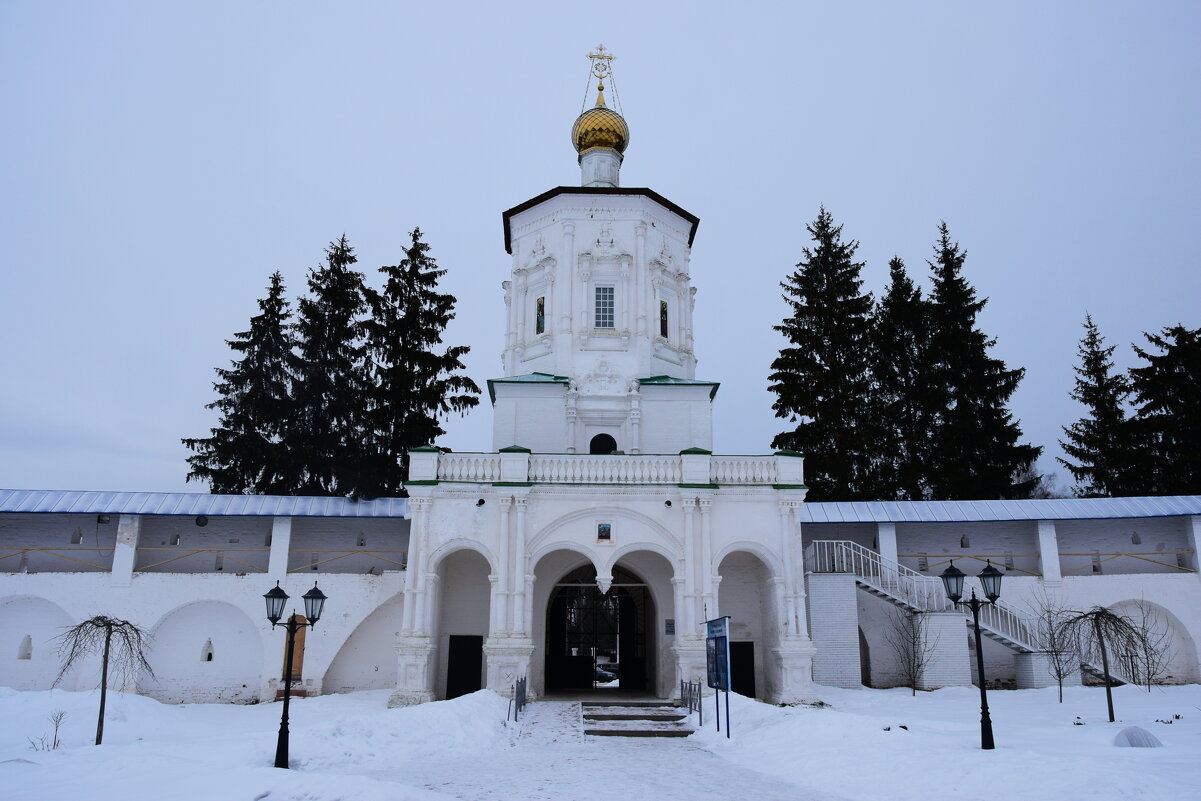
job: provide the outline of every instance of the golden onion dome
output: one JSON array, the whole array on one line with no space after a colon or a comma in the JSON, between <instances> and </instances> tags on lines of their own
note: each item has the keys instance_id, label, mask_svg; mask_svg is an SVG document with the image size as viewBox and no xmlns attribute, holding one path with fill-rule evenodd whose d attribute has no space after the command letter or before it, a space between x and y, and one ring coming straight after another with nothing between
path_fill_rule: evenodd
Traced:
<instances>
[{"instance_id":1,"label":"golden onion dome","mask_svg":"<svg viewBox=\"0 0 1201 801\"><path fill-rule=\"evenodd\" d=\"M623 117L618 113L605 105L603 93L603 83L598 88L598 96L595 107L587 110L578 117L572 128L572 143L580 155L595 149L611 149L620 154L624 153L629 141L629 129Z\"/></svg>"}]
</instances>

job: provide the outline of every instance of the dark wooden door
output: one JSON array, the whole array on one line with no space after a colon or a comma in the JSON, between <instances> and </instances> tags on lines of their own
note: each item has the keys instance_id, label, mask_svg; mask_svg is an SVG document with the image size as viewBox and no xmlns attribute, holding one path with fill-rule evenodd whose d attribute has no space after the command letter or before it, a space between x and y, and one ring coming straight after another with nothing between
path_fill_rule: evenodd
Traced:
<instances>
[{"instance_id":1,"label":"dark wooden door","mask_svg":"<svg viewBox=\"0 0 1201 801\"><path fill-rule=\"evenodd\" d=\"M755 676L754 643L747 641L742 642L730 642L731 682L731 691L754 699L756 691Z\"/></svg>"},{"instance_id":2,"label":"dark wooden door","mask_svg":"<svg viewBox=\"0 0 1201 801\"><path fill-rule=\"evenodd\" d=\"M472 635L450 635L449 640L447 671L446 698L450 699L482 689L483 647L484 636Z\"/></svg>"}]
</instances>

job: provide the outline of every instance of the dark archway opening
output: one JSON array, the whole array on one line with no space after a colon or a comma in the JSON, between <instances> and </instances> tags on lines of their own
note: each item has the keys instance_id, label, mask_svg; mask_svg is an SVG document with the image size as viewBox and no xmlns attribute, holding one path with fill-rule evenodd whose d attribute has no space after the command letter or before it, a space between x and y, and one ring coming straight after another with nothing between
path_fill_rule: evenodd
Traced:
<instances>
[{"instance_id":1,"label":"dark archway opening","mask_svg":"<svg viewBox=\"0 0 1201 801\"><path fill-rule=\"evenodd\" d=\"M574 570L562 578L552 591L547 610L545 673L546 690L620 689L626 691L644 691L653 684L647 646L647 621L654 619L653 602L645 582L639 577L619 567L613 569L613 582L608 592L602 594L596 582L595 567L588 565Z\"/></svg>"},{"instance_id":2,"label":"dark archway opening","mask_svg":"<svg viewBox=\"0 0 1201 801\"><path fill-rule=\"evenodd\" d=\"M593 437L590 442L589 453L595 455L614 454L617 449L617 444L614 438L608 434L602 433Z\"/></svg>"}]
</instances>

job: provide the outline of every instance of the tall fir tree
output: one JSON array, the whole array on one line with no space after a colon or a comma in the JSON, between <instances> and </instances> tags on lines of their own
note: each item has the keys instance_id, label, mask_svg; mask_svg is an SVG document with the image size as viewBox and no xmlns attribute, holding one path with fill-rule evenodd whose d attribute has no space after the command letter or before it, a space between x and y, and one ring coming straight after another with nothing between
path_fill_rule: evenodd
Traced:
<instances>
[{"instance_id":1,"label":"tall fir tree","mask_svg":"<svg viewBox=\"0 0 1201 801\"><path fill-rule=\"evenodd\" d=\"M454 315L455 297L437 291L438 279L446 273L429 253L429 245L422 240L420 228L415 228L400 264L379 268L386 279L382 292L371 294L372 318L367 327L367 345L375 369L370 411L373 434L372 460L374 465L367 488L374 495L398 495L408 475L408 449L430 445L445 432L439 421L451 413L464 414L479 403L480 388L463 373L462 357L470 351L467 346L442 347L443 332Z\"/></svg>"},{"instance_id":2,"label":"tall fir tree","mask_svg":"<svg viewBox=\"0 0 1201 801\"><path fill-rule=\"evenodd\" d=\"M298 365L293 350L295 344L290 324L291 312L281 274L276 271L270 278L267 297L257 302L261 313L251 318L249 330L235 334L226 344L242 357L234 360L230 369L216 368L220 380L213 385L220 397L205 407L220 411L219 423L208 438L185 438L181 442L195 453L187 459L190 469L186 480L208 481L211 492L225 494L275 494L291 492L296 487L297 467L281 439L294 411L290 385Z\"/></svg>"},{"instance_id":3,"label":"tall fir tree","mask_svg":"<svg viewBox=\"0 0 1201 801\"><path fill-rule=\"evenodd\" d=\"M1201 494L1201 329L1189 329L1179 325L1164 328L1159 334L1143 333L1147 340L1158 352L1134 346L1135 353L1147 364L1130 370L1131 384L1138 409L1133 423L1141 491L1152 495L1182 495Z\"/></svg>"},{"instance_id":4,"label":"tall fir tree","mask_svg":"<svg viewBox=\"0 0 1201 801\"><path fill-rule=\"evenodd\" d=\"M797 269L781 286L792 313L776 327L790 342L773 362L769 388L777 396L773 406L776 416L798 424L791 430L782 432L773 439L771 446L806 453L806 479L811 500L849 500L869 497L870 448L874 437L868 405L871 295L860 292L862 263L853 261L858 242L841 240L842 226L836 226L825 207L807 228L814 245L803 249L804 260L796 265Z\"/></svg>"},{"instance_id":5,"label":"tall fir tree","mask_svg":"<svg viewBox=\"0 0 1201 801\"><path fill-rule=\"evenodd\" d=\"M946 222L940 224L938 243L934 246L932 302L930 308L931 333L928 366L928 403L932 425L931 449L928 470L932 499L1026 498L1032 493L1039 477L1031 469L1042 448L1018 442L1022 431L1006 405L1024 374L1024 368L1008 369L1004 362L988 355L996 341L987 337L977 325L977 316L988 301L978 300L974 289L961 274L967 253L951 240Z\"/></svg>"},{"instance_id":6,"label":"tall fir tree","mask_svg":"<svg viewBox=\"0 0 1201 801\"><path fill-rule=\"evenodd\" d=\"M1086 415L1063 429L1067 440L1060 440L1061 449L1074 461L1056 457L1058 461L1070 471L1076 483L1073 492L1078 497L1105 497L1131 494L1131 476L1134 466L1130 423L1126 413L1126 404L1131 392L1128 378L1123 373L1115 372L1112 357L1116 346L1104 346L1104 339L1090 314L1086 314L1084 325L1085 333L1078 346L1079 365L1075 367L1076 379L1070 397L1085 406Z\"/></svg>"},{"instance_id":7,"label":"tall fir tree","mask_svg":"<svg viewBox=\"0 0 1201 801\"><path fill-rule=\"evenodd\" d=\"M877 437L873 450L870 496L883 500L923 500L930 494L925 468L929 461L930 425L928 405L925 401L926 374L929 346L929 308L921 290L910 278L901 259L895 256L889 263L890 284L875 309L872 321L871 373L872 379L871 406Z\"/></svg>"},{"instance_id":8,"label":"tall fir tree","mask_svg":"<svg viewBox=\"0 0 1201 801\"><path fill-rule=\"evenodd\" d=\"M300 300L296 325L299 365L294 385L295 413L284 439L291 454L304 468L295 492L304 495L340 495L359 498L370 485L371 454L370 445L372 431L368 413L371 380L366 351L363 314L367 305L363 275L351 268L358 261L345 236L327 246L325 264L308 272L308 296Z\"/></svg>"}]
</instances>

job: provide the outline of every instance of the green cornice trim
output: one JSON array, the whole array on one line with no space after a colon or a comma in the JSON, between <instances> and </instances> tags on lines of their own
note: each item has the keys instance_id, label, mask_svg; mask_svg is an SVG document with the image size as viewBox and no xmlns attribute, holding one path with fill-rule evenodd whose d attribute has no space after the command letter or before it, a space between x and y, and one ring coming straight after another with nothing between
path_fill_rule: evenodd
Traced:
<instances>
[{"instance_id":1,"label":"green cornice trim","mask_svg":"<svg viewBox=\"0 0 1201 801\"><path fill-rule=\"evenodd\" d=\"M530 487L534 486L534 482L493 482L491 486L498 487Z\"/></svg>"},{"instance_id":2,"label":"green cornice trim","mask_svg":"<svg viewBox=\"0 0 1201 801\"><path fill-rule=\"evenodd\" d=\"M784 449L774 452L774 455L798 458L804 458L804 454L793 450Z\"/></svg>"},{"instance_id":3,"label":"green cornice trim","mask_svg":"<svg viewBox=\"0 0 1201 801\"><path fill-rule=\"evenodd\" d=\"M799 484L773 484L771 488L778 490L806 490L808 489L807 485Z\"/></svg>"},{"instance_id":4,"label":"green cornice trim","mask_svg":"<svg viewBox=\"0 0 1201 801\"><path fill-rule=\"evenodd\" d=\"M718 489L721 487L717 484L690 484L682 483L677 485L679 488L690 489Z\"/></svg>"},{"instance_id":5,"label":"green cornice trim","mask_svg":"<svg viewBox=\"0 0 1201 801\"><path fill-rule=\"evenodd\" d=\"M679 455L712 455L712 451L696 447L680 450Z\"/></svg>"},{"instance_id":6,"label":"green cornice trim","mask_svg":"<svg viewBox=\"0 0 1201 801\"><path fill-rule=\"evenodd\" d=\"M407 450L411 453L420 452L440 452L439 448L432 446L419 446Z\"/></svg>"},{"instance_id":7,"label":"green cornice trim","mask_svg":"<svg viewBox=\"0 0 1201 801\"><path fill-rule=\"evenodd\" d=\"M405 482L405 486L429 486L438 485L440 481L434 480L416 480Z\"/></svg>"},{"instance_id":8,"label":"green cornice trim","mask_svg":"<svg viewBox=\"0 0 1201 801\"><path fill-rule=\"evenodd\" d=\"M514 445L513 446L509 446L499 449L498 453L533 453L530 449L522 446Z\"/></svg>"}]
</instances>

